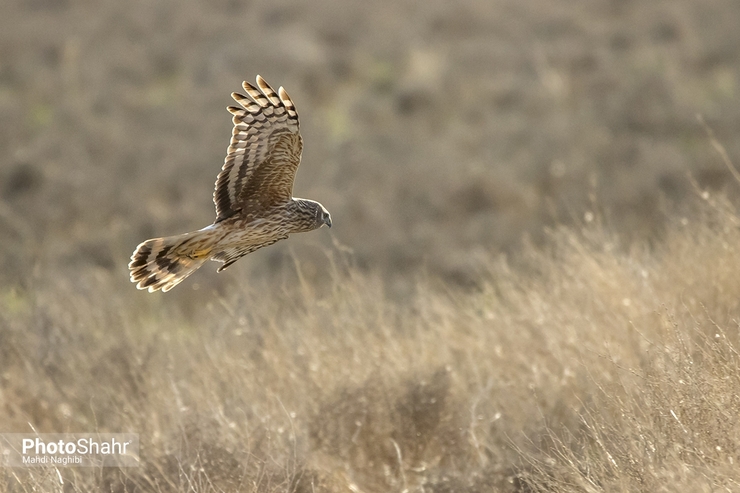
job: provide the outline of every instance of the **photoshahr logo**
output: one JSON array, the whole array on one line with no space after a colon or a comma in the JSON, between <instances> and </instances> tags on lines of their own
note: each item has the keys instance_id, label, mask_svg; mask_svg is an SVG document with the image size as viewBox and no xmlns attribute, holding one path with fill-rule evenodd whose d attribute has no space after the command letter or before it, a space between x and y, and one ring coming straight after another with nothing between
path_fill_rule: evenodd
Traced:
<instances>
[{"instance_id":1,"label":"photoshahr logo","mask_svg":"<svg viewBox=\"0 0 740 493\"><path fill-rule=\"evenodd\" d=\"M13 467L53 466L58 467L70 466L89 467L139 467L139 443L138 434L87 433L53 434L28 434L8 433L0 435L1 464L5 466Z\"/></svg>"}]
</instances>

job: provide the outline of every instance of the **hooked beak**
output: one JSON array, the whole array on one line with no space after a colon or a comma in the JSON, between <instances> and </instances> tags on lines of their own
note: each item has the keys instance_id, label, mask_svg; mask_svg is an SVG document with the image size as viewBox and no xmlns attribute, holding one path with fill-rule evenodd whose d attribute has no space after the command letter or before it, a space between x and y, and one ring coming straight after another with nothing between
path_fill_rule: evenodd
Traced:
<instances>
[{"instance_id":1,"label":"hooked beak","mask_svg":"<svg viewBox=\"0 0 740 493\"><path fill-rule=\"evenodd\" d=\"M330 229L332 226L332 221L330 216L328 214L324 219L324 224L326 224Z\"/></svg>"}]
</instances>

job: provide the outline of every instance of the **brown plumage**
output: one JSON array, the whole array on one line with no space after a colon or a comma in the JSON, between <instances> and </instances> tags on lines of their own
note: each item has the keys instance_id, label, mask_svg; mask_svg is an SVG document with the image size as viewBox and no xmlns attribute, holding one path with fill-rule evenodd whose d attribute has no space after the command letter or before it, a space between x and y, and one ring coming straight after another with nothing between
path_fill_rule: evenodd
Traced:
<instances>
[{"instance_id":1,"label":"brown plumage","mask_svg":"<svg viewBox=\"0 0 740 493\"><path fill-rule=\"evenodd\" d=\"M321 204L312 200L293 198L292 191L295 174L301 160L302 140L299 131L299 119L292 100L281 86L277 93L258 75L256 87L245 81L242 85L248 96L232 92L232 97L241 107L231 106L227 109L232 113L234 126L231 140L222 170L218 176L213 197L216 209L216 219L212 225L197 231L170 237L150 239L137 246L129 264L131 281L140 289L168 291L181 282L208 260L223 262L219 272L247 254L286 238L289 234L310 231L325 225L331 226L331 215Z\"/></svg>"}]
</instances>

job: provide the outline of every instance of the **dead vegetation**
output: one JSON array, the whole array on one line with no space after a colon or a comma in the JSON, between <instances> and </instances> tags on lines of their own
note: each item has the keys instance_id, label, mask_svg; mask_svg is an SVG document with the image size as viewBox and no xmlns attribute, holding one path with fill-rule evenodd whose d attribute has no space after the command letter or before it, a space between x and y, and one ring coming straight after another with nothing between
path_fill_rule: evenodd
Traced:
<instances>
[{"instance_id":1,"label":"dead vegetation","mask_svg":"<svg viewBox=\"0 0 740 493\"><path fill-rule=\"evenodd\" d=\"M403 304L387 299L381 279L348 266L337 253L331 288L325 290L306 282L268 298L252 287L223 298L195 317L154 305L132 313L111 299L110 280L101 279L85 294L46 285L33 292L5 293L1 319L3 334L2 382L3 430L23 431L32 423L39 432L89 429L140 433L143 463L135 469L3 469L1 478L7 491L364 491L730 491L738 489L738 423L740 383L737 322L740 285L736 272L740 241L735 210L713 197L694 214L672 224L659 246L628 248L593 224L580 231L561 229L551 232L547 249L527 248L514 270L505 259L491 260L486 283L480 291L438 291L431 279L418 279L415 294Z\"/></svg>"}]
</instances>

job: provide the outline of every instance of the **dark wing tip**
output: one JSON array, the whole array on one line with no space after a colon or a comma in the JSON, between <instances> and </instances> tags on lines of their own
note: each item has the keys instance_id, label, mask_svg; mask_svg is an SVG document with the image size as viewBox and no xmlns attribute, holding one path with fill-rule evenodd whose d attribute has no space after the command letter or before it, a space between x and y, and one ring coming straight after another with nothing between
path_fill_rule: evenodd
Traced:
<instances>
[{"instance_id":1,"label":"dark wing tip","mask_svg":"<svg viewBox=\"0 0 740 493\"><path fill-rule=\"evenodd\" d=\"M227 110L233 115L242 117L246 115L246 111L244 108L233 106L227 106Z\"/></svg>"}]
</instances>

